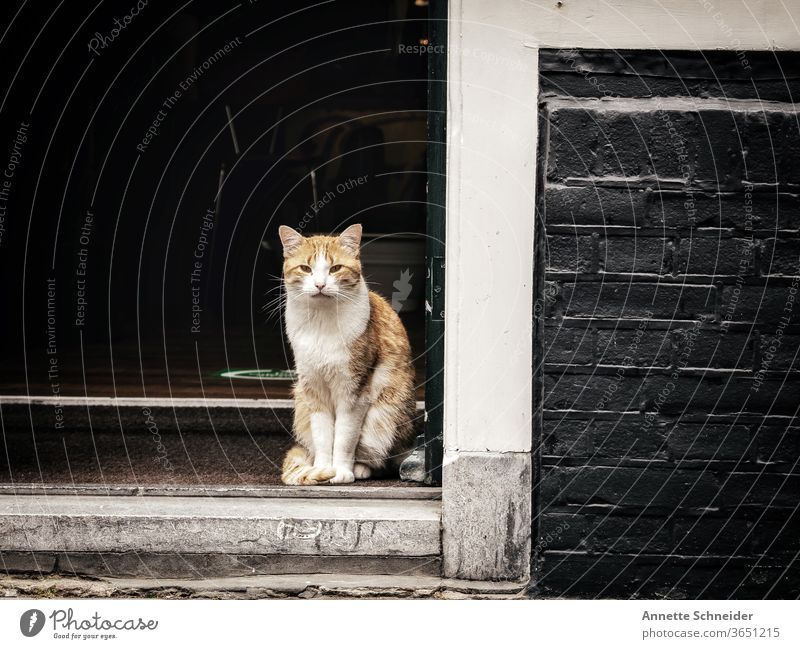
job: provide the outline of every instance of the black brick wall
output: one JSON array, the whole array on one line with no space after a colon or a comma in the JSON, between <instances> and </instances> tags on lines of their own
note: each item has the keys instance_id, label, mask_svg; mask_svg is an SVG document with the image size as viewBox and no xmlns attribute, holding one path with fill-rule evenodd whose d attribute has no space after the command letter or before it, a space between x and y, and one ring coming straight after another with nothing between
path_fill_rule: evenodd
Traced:
<instances>
[{"instance_id":1,"label":"black brick wall","mask_svg":"<svg viewBox=\"0 0 800 649\"><path fill-rule=\"evenodd\" d=\"M535 326L538 351L534 364L537 390L534 588L544 596L655 597L800 597L800 418L800 198L800 116L791 101L800 95L798 55L749 54L746 60L732 53L550 52L541 55L541 136Z\"/></svg>"}]
</instances>

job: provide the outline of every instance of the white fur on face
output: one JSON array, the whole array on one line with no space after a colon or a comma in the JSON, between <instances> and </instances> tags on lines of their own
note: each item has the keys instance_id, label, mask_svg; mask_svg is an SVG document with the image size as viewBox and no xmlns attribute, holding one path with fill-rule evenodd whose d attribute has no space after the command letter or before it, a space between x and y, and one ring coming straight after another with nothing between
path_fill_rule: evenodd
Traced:
<instances>
[{"instance_id":1,"label":"white fur on face","mask_svg":"<svg viewBox=\"0 0 800 649\"><path fill-rule=\"evenodd\" d=\"M307 275L303 281L302 292L311 297L318 296L321 300L323 296L332 297L339 293L341 288L335 278L330 272L330 266L325 257L321 252L317 256L312 267L312 272Z\"/></svg>"}]
</instances>

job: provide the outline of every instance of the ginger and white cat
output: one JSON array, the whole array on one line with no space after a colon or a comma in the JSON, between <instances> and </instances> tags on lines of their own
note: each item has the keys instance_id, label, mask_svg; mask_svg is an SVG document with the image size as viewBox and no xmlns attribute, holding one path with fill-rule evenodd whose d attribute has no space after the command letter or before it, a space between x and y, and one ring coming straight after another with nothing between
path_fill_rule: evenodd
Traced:
<instances>
[{"instance_id":1,"label":"ginger and white cat","mask_svg":"<svg viewBox=\"0 0 800 649\"><path fill-rule=\"evenodd\" d=\"M353 224L338 236L304 236L287 226L281 226L279 232L284 252L283 275L286 293L285 321L296 364L294 434L297 444L287 454L283 464L282 482L292 485L338 484L366 478L386 468L397 467L410 451L414 442L413 419L415 412L414 374L408 337L399 317L384 299L367 288L359 261L362 226Z\"/></svg>"}]
</instances>

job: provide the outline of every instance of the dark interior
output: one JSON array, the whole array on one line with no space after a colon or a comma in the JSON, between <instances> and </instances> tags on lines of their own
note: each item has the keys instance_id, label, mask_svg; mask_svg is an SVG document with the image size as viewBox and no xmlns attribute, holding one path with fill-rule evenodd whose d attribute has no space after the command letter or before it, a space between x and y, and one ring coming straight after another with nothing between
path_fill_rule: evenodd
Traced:
<instances>
[{"instance_id":1,"label":"dark interior","mask_svg":"<svg viewBox=\"0 0 800 649\"><path fill-rule=\"evenodd\" d=\"M0 242L1 359L0 395L119 397L284 398L290 395L292 361L279 310L281 253L276 230L283 223L307 233L332 233L358 221L364 225L364 268L372 287L392 300L395 282L411 275L399 310L410 334L419 378L418 398L424 398L424 326L427 58L403 52L400 46L427 42L427 2L337 2L251 3L190 2L182 8L152 2L109 42L119 7L102 4L63 14L32 46L31 37L42 27L25 11L0 48L7 55L31 47L3 107L3 141L13 143L21 127L25 138ZM0 480L14 480L13 473L47 481L47 462L36 456L37 444L66 452L74 433L34 416L26 427L3 424L6 472ZM103 474L99 452L94 455L98 470L86 470L84 479L109 482L137 480L127 469ZM255 378L230 378L225 370L260 370ZM229 433L246 435L244 445L260 432L244 426ZM215 445L213 435L207 444L194 444L189 457ZM107 464L124 464L124 443ZM288 435L282 435L267 447L280 450ZM246 474L249 481L258 481L258 470ZM102 434L126 435L120 428Z\"/></svg>"}]
</instances>

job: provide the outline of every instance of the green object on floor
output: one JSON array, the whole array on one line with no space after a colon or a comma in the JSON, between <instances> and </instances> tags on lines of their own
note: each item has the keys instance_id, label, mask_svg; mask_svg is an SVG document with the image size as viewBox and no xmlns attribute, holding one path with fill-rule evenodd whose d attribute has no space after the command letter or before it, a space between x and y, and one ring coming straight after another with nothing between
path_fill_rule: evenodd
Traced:
<instances>
[{"instance_id":1,"label":"green object on floor","mask_svg":"<svg viewBox=\"0 0 800 649\"><path fill-rule=\"evenodd\" d=\"M227 369L215 373L215 376L227 378L259 380L281 380L292 381L296 379L296 372L292 370L282 369Z\"/></svg>"}]
</instances>

